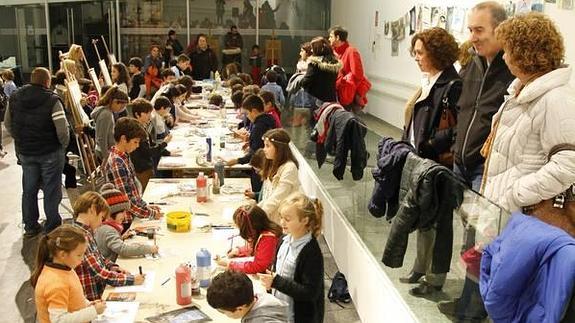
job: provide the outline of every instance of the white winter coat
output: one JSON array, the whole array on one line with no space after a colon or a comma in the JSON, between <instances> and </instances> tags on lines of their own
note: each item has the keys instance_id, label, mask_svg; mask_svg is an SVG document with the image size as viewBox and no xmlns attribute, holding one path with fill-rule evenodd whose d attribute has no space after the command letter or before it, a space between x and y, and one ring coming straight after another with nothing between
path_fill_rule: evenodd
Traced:
<instances>
[{"instance_id":1,"label":"white winter coat","mask_svg":"<svg viewBox=\"0 0 575 323\"><path fill-rule=\"evenodd\" d=\"M264 182L262 188L262 198L258 205L264 210L270 219L277 223L281 220L278 213L278 209L281 202L292 193L299 191L301 186L299 179L297 166L292 161L288 161L279 167L276 174L271 180L267 179Z\"/></svg>"},{"instance_id":2,"label":"white winter coat","mask_svg":"<svg viewBox=\"0 0 575 323\"><path fill-rule=\"evenodd\" d=\"M562 192L575 182L575 151L562 151L557 153L547 162L549 152L554 146L567 143L575 145L575 90L568 84L572 71L570 67L561 67L536 79L522 89L518 97L514 97L520 85L519 79L515 79L508 89L510 95L493 118L492 130L499 119L490 155L486 163L486 176L483 193L486 197L509 211L513 211L551 198Z\"/></svg>"}]
</instances>

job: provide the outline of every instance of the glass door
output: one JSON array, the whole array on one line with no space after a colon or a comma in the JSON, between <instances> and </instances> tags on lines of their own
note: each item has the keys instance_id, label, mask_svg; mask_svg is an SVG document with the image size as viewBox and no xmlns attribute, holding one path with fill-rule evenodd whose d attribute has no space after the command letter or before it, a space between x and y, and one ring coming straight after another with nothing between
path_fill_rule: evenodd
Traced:
<instances>
[{"instance_id":1,"label":"glass door","mask_svg":"<svg viewBox=\"0 0 575 323\"><path fill-rule=\"evenodd\" d=\"M0 6L0 47L0 61L13 57L16 65L16 69L24 73L30 73L33 68L37 66L48 66L47 42L45 8L43 4L31 4L29 5Z\"/></svg>"},{"instance_id":2,"label":"glass door","mask_svg":"<svg viewBox=\"0 0 575 323\"><path fill-rule=\"evenodd\" d=\"M113 1L77 1L79 2L49 3L49 14L51 42L51 49L53 60L53 69L59 68L59 52L66 52L69 48L71 44L77 44L82 46L87 60L90 67L96 67L98 60L98 53L103 59L107 56L105 47L102 43L102 39L106 42L109 50L112 51L116 48L115 9ZM92 42L94 39L98 40L98 52L97 54Z\"/></svg>"}]
</instances>

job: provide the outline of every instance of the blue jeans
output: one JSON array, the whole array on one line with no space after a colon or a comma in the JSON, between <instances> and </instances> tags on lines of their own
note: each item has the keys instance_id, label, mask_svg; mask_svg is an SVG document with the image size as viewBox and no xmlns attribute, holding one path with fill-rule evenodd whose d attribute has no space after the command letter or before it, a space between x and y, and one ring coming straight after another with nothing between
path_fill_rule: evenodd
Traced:
<instances>
[{"instance_id":1,"label":"blue jeans","mask_svg":"<svg viewBox=\"0 0 575 323\"><path fill-rule=\"evenodd\" d=\"M478 192L480 191L483 176L484 168L484 164L479 165L472 169L465 171L463 167L455 163L454 165L453 172L463 180L473 191Z\"/></svg>"},{"instance_id":2,"label":"blue jeans","mask_svg":"<svg viewBox=\"0 0 575 323\"><path fill-rule=\"evenodd\" d=\"M463 320L469 322L479 322L488 316L487 315L479 290L479 284L466 275L463 289L456 307L457 322ZM479 192L481 187L483 177L484 165L482 164L472 169L466 171L460 166L454 163L454 173L466 182L474 192ZM464 231L464 251L475 245L475 229L471 226Z\"/></svg>"},{"instance_id":3,"label":"blue jeans","mask_svg":"<svg viewBox=\"0 0 575 323\"><path fill-rule=\"evenodd\" d=\"M58 150L44 155L35 156L18 154L20 159L23 172L22 181L23 190L22 205L22 213L25 231L30 232L39 231L41 227L38 222L39 216L38 199L38 192L41 188L44 196L43 201L44 209L47 219L44 230L48 233L60 225L62 221L58 210L62 197L62 174L65 158L63 149L59 148Z\"/></svg>"}]
</instances>

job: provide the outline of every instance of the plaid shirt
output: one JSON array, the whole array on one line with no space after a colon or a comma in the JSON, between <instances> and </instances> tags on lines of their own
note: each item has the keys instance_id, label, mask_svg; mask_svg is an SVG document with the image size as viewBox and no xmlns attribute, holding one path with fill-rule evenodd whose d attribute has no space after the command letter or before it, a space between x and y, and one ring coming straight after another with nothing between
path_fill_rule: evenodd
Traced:
<instances>
[{"instance_id":1,"label":"plaid shirt","mask_svg":"<svg viewBox=\"0 0 575 323\"><path fill-rule=\"evenodd\" d=\"M74 225L85 231L86 240L88 245L82 262L75 270L81 282L87 299L93 301L101 298L106 285L119 286L134 285L134 275L121 273L114 270L118 268L118 265L104 258L99 251L91 229L87 226L78 222L74 222Z\"/></svg>"},{"instance_id":2,"label":"plaid shirt","mask_svg":"<svg viewBox=\"0 0 575 323\"><path fill-rule=\"evenodd\" d=\"M133 165L128 154L120 151L114 146L110 149L105 170L107 179L112 181L115 187L127 195L130 200L130 208L126 214L125 222L131 222L134 216L142 218L154 218L155 214L155 210L149 208L146 202L142 199L140 191L136 183L135 172Z\"/></svg>"}]
</instances>

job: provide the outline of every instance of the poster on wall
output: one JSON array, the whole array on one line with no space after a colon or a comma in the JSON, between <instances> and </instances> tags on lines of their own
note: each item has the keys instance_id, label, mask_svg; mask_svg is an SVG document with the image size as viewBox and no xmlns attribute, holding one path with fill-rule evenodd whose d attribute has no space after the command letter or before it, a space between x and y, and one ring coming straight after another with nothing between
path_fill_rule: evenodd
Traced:
<instances>
[{"instance_id":1,"label":"poster on wall","mask_svg":"<svg viewBox=\"0 0 575 323\"><path fill-rule=\"evenodd\" d=\"M392 38L393 40L397 40L399 36L399 20L398 20L391 22L391 30Z\"/></svg>"},{"instance_id":2,"label":"poster on wall","mask_svg":"<svg viewBox=\"0 0 575 323\"><path fill-rule=\"evenodd\" d=\"M391 56L395 57L399 55L399 41L395 39L392 39L391 46Z\"/></svg>"},{"instance_id":3,"label":"poster on wall","mask_svg":"<svg viewBox=\"0 0 575 323\"><path fill-rule=\"evenodd\" d=\"M531 11L542 12L544 11L544 1L542 0L532 0L531 7Z\"/></svg>"},{"instance_id":4,"label":"poster on wall","mask_svg":"<svg viewBox=\"0 0 575 323\"><path fill-rule=\"evenodd\" d=\"M409 12L409 26L410 32L409 30L409 35L413 35L415 33L416 27L416 10L415 5Z\"/></svg>"},{"instance_id":5,"label":"poster on wall","mask_svg":"<svg viewBox=\"0 0 575 323\"><path fill-rule=\"evenodd\" d=\"M517 15L527 13L531 11L531 0L518 0L516 3L516 9L515 14Z\"/></svg>"},{"instance_id":6,"label":"poster on wall","mask_svg":"<svg viewBox=\"0 0 575 323\"><path fill-rule=\"evenodd\" d=\"M557 7L564 10L573 10L574 5L573 4L573 0L557 0Z\"/></svg>"},{"instance_id":7,"label":"poster on wall","mask_svg":"<svg viewBox=\"0 0 575 323\"><path fill-rule=\"evenodd\" d=\"M447 11L445 7L432 7L431 10L431 26L429 27L435 27L446 28L446 11Z\"/></svg>"},{"instance_id":8,"label":"poster on wall","mask_svg":"<svg viewBox=\"0 0 575 323\"><path fill-rule=\"evenodd\" d=\"M431 8L426 6L422 6L421 8L420 15L420 30L417 31L419 31L427 29L431 27Z\"/></svg>"},{"instance_id":9,"label":"poster on wall","mask_svg":"<svg viewBox=\"0 0 575 323\"><path fill-rule=\"evenodd\" d=\"M384 24L384 37L388 39L392 39L391 22L387 21Z\"/></svg>"},{"instance_id":10,"label":"poster on wall","mask_svg":"<svg viewBox=\"0 0 575 323\"><path fill-rule=\"evenodd\" d=\"M405 24L404 17L402 17L398 19L398 33L397 40L403 40L405 37Z\"/></svg>"}]
</instances>

